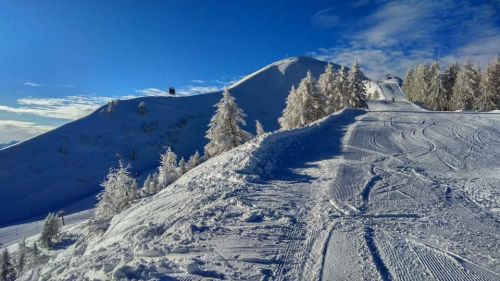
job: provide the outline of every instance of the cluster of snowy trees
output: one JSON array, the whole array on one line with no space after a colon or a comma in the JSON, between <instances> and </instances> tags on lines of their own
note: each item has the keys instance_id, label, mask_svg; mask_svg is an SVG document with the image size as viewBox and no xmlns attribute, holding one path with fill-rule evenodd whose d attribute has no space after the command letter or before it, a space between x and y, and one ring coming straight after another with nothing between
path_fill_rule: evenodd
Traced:
<instances>
[{"instance_id":1,"label":"cluster of snowy trees","mask_svg":"<svg viewBox=\"0 0 500 281\"><path fill-rule=\"evenodd\" d=\"M408 70L403 86L403 90L411 101L420 102L433 110L489 110L500 109L500 59L496 57L483 69L466 60L463 65L455 64L449 65L446 69L442 70L440 64L436 61L431 64L420 64Z\"/></svg>"},{"instance_id":2,"label":"cluster of snowy trees","mask_svg":"<svg viewBox=\"0 0 500 281\"><path fill-rule=\"evenodd\" d=\"M31 247L26 244L26 240L24 239L18 243L18 247L17 251L13 254L9 253L9 251L6 247L0 254L0 281L14 281L17 277L22 275L26 271L39 265L46 262L47 258L48 257L44 256L38 248L35 241Z\"/></svg>"},{"instance_id":3,"label":"cluster of snowy trees","mask_svg":"<svg viewBox=\"0 0 500 281\"><path fill-rule=\"evenodd\" d=\"M293 87L288 95L285 108L279 122L282 129L289 129L298 128L324 117L344 108L367 108L367 99L365 86L363 82L364 75L360 69L359 65L356 61L348 72L343 67L336 72L332 64L328 64L324 72L317 80L313 77L311 71L307 72L306 77L302 80L297 88Z\"/></svg>"}]
</instances>

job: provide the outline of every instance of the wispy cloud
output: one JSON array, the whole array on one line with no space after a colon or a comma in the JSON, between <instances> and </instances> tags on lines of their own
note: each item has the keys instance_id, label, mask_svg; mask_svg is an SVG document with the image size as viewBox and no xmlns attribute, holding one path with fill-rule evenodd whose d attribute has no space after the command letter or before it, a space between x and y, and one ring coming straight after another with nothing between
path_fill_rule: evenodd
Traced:
<instances>
[{"instance_id":1,"label":"wispy cloud","mask_svg":"<svg viewBox=\"0 0 500 281\"><path fill-rule=\"evenodd\" d=\"M334 13L334 8L326 8L328 9L321 10L312 15L312 22L315 27L321 29L326 29L331 28L338 24L339 23L340 17Z\"/></svg>"},{"instance_id":2,"label":"wispy cloud","mask_svg":"<svg viewBox=\"0 0 500 281\"><path fill-rule=\"evenodd\" d=\"M0 111L28 115L44 117L67 120L74 120L85 116L110 100L114 99L113 97L91 96L68 96L61 98L31 98L33 97L22 98L17 100L17 106L12 106L0 105Z\"/></svg>"},{"instance_id":3,"label":"wispy cloud","mask_svg":"<svg viewBox=\"0 0 500 281\"><path fill-rule=\"evenodd\" d=\"M147 88L143 89L137 90L135 92L142 95L147 96L169 96L169 94L168 90L163 90L156 88Z\"/></svg>"},{"instance_id":4,"label":"wispy cloud","mask_svg":"<svg viewBox=\"0 0 500 281\"><path fill-rule=\"evenodd\" d=\"M204 81L205 80L195 79L190 81L193 83L199 84L203 84L206 82Z\"/></svg>"},{"instance_id":5,"label":"wispy cloud","mask_svg":"<svg viewBox=\"0 0 500 281\"><path fill-rule=\"evenodd\" d=\"M354 60L358 60L369 77L379 78L388 72L402 76L411 65L434 59L440 59L446 63L460 61L467 57L482 64L498 52L500 30L496 22L498 18L498 7L488 3L480 5L470 0L453 1L449 0L440 1L420 0L403 0L401 1L359 1L358 5L379 4L372 12L355 22L352 27L342 37L345 43L337 47L317 49L308 54L338 63L351 64ZM333 9L328 13L334 13Z\"/></svg>"},{"instance_id":6,"label":"wispy cloud","mask_svg":"<svg viewBox=\"0 0 500 281\"><path fill-rule=\"evenodd\" d=\"M40 134L48 131L54 129L54 126L36 124L32 122L28 122L13 120L0 120L0 143L6 143L10 142L14 140L23 140Z\"/></svg>"},{"instance_id":7,"label":"wispy cloud","mask_svg":"<svg viewBox=\"0 0 500 281\"><path fill-rule=\"evenodd\" d=\"M29 81L25 81L23 84L27 86L34 87L41 87L42 85L42 84Z\"/></svg>"}]
</instances>

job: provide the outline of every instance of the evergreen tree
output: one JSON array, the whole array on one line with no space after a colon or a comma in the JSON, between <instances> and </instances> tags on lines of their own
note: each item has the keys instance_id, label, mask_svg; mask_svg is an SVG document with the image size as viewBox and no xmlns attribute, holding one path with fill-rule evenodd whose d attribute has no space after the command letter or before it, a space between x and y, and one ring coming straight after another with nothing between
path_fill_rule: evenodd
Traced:
<instances>
[{"instance_id":1,"label":"evergreen tree","mask_svg":"<svg viewBox=\"0 0 500 281\"><path fill-rule=\"evenodd\" d=\"M317 83L310 71L308 71L305 78L301 80L298 89L293 88L293 86L287 99L287 105L283 112L282 116L279 120L282 129L287 129L298 128L324 117L324 108L325 100L318 88Z\"/></svg>"},{"instance_id":2,"label":"evergreen tree","mask_svg":"<svg viewBox=\"0 0 500 281\"><path fill-rule=\"evenodd\" d=\"M165 153L160 156L160 165L159 169L158 176L159 189L163 189L175 181L179 176L177 161L177 155L172 151L170 147L168 147Z\"/></svg>"},{"instance_id":3,"label":"evergreen tree","mask_svg":"<svg viewBox=\"0 0 500 281\"><path fill-rule=\"evenodd\" d=\"M150 195L155 194L158 190L158 182L157 173L152 174L154 175L149 174L144 182L143 187L145 194Z\"/></svg>"},{"instance_id":4,"label":"evergreen tree","mask_svg":"<svg viewBox=\"0 0 500 281\"><path fill-rule=\"evenodd\" d=\"M115 215L126 209L131 205L132 201L138 198L138 186L136 180L130 175L129 166L125 166L122 160L119 160L119 168L111 168L105 180L101 185L104 189L97 197L99 201L97 204L95 213L97 218L106 220L110 219Z\"/></svg>"},{"instance_id":5,"label":"evergreen tree","mask_svg":"<svg viewBox=\"0 0 500 281\"><path fill-rule=\"evenodd\" d=\"M413 99L413 90L414 76L414 72L415 72L414 68L410 68L407 72L407 73L404 80L402 89L410 101Z\"/></svg>"},{"instance_id":6,"label":"evergreen tree","mask_svg":"<svg viewBox=\"0 0 500 281\"><path fill-rule=\"evenodd\" d=\"M446 99L446 110L453 110L452 98L453 96L453 90L458 73L460 70L460 65L457 63L453 64L452 64L447 67L443 74L443 85L445 93Z\"/></svg>"},{"instance_id":7,"label":"evergreen tree","mask_svg":"<svg viewBox=\"0 0 500 281\"><path fill-rule=\"evenodd\" d=\"M16 272L14 267L11 261L11 257L9 253L7 248L6 247L0 255L0 281L14 281L16 278Z\"/></svg>"},{"instance_id":8,"label":"evergreen tree","mask_svg":"<svg viewBox=\"0 0 500 281\"><path fill-rule=\"evenodd\" d=\"M430 70L430 76L431 80L429 84L429 94L427 98L427 105L433 110L445 110L446 106L446 99L445 90L444 86L442 82L441 75L440 66L438 62L434 62Z\"/></svg>"},{"instance_id":9,"label":"evergreen tree","mask_svg":"<svg viewBox=\"0 0 500 281\"><path fill-rule=\"evenodd\" d=\"M234 97L232 97L227 89L225 89L222 98L215 106L217 109L209 124L209 128L206 133L206 138L210 141L205 147L205 155L208 157L213 157L244 143L250 139L250 135L240 127L246 125L244 118L246 116L241 108L239 108L235 101Z\"/></svg>"},{"instance_id":10,"label":"evergreen tree","mask_svg":"<svg viewBox=\"0 0 500 281\"><path fill-rule=\"evenodd\" d=\"M27 257L28 249L26 244L26 240L24 238L18 244L17 259L16 268L18 275L19 275L24 272L25 268L26 270Z\"/></svg>"},{"instance_id":11,"label":"evergreen tree","mask_svg":"<svg viewBox=\"0 0 500 281\"><path fill-rule=\"evenodd\" d=\"M480 79L479 72L469 60L466 60L463 67L458 74L453 90L453 102L455 109L466 110L470 110L474 108L476 99L479 95L480 85Z\"/></svg>"},{"instance_id":12,"label":"evergreen tree","mask_svg":"<svg viewBox=\"0 0 500 281\"><path fill-rule=\"evenodd\" d=\"M257 120L256 121L256 132L257 136L261 136L261 135L265 134L265 131L262 124Z\"/></svg>"},{"instance_id":13,"label":"evergreen tree","mask_svg":"<svg viewBox=\"0 0 500 281\"><path fill-rule=\"evenodd\" d=\"M179 176L180 176L186 173L188 169L187 166L187 164L184 158L185 157L181 157L181 159L179 161L178 166L178 170Z\"/></svg>"},{"instance_id":14,"label":"evergreen tree","mask_svg":"<svg viewBox=\"0 0 500 281\"><path fill-rule=\"evenodd\" d=\"M326 67L324 73L319 77L318 81L318 85L320 93L324 96L326 100L324 108L325 114L326 116L340 109L340 94L336 88L336 74L332 64L329 63Z\"/></svg>"},{"instance_id":15,"label":"evergreen tree","mask_svg":"<svg viewBox=\"0 0 500 281\"><path fill-rule=\"evenodd\" d=\"M334 90L335 88L335 95L338 96L338 110L342 109L343 108L348 107L350 98L349 96L349 92L347 90L347 72L345 67L341 66L340 70L338 71L336 76L335 77L334 86L335 84Z\"/></svg>"},{"instance_id":16,"label":"evergreen tree","mask_svg":"<svg viewBox=\"0 0 500 281\"><path fill-rule=\"evenodd\" d=\"M200 155L198 151L197 151L189 158L188 163L188 169L190 170L192 169L201 163L201 159Z\"/></svg>"},{"instance_id":17,"label":"evergreen tree","mask_svg":"<svg viewBox=\"0 0 500 281\"><path fill-rule=\"evenodd\" d=\"M500 109L500 59L496 56L486 67L482 74L481 81L481 94L477 100L476 105L477 109L482 110L489 110Z\"/></svg>"},{"instance_id":18,"label":"evergreen tree","mask_svg":"<svg viewBox=\"0 0 500 281\"><path fill-rule=\"evenodd\" d=\"M378 90L375 90L375 91L372 98L374 99L372 100L379 100L380 98L380 94Z\"/></svg>"},{"instance_id":19,"label":"evergreen tree","mask_svg":"<svg viewBox=\"0 0 500 281\"><path fill-rule=\"evenodd\" d=\"M42 228L41 235L39 240L41 244L44 248L50 249L51 248L59 241L60 235L60 227L61 229L60 221L57 216L53 213L49 213L45 220Z\"/></svg>"},{"instance_id":20,"label":"evergreen tree","mask_svg":"<svg viewBox=\"0 0 500 281\"><path fill-rule=\"evenodd\" d=\"M348 76L346 88L347 95L348 99L346 107L357 108L367 108L366 90L363 81L363 73L361 72L359 64L355 62L349 71Z\"/></svg>"}]
</instances>

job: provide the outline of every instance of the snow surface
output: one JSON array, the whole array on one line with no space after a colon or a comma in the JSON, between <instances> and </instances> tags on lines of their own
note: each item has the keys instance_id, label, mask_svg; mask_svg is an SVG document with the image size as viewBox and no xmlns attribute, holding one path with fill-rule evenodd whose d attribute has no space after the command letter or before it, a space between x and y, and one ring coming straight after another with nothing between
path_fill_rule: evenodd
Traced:
<instances>
[{"instance_id":1,"label":"snow surface","mask_svg":"<svg viewBox=\"0 0 500 281\"><path fill-rule=\"evenodd\" d=\"M347 110L330 116L301 129L269 133L208 161L190 171L168 188L151 197L140 200L133 206L113 219L109 228L102 236L92 236L83 224L79 232L71 232L72 237L81 236L75 243L55 253L55 257L41 270L27 273L24 280L37 276L43 280L123 279L128 280L206 280L210 279L253 280L500 280L500 189L500 113L434 112L426 111L408 102L377 101L369 103L369 111Z\"/></svg>"},{"instance_id":2,"label":"snow surface","mask_svg":"<svg viewBox=\"0 0 500 281\"><path fill-rule=\"evenodd\" d=\"M0 215L0 226L44 218L49 211L65 210L67 214L91 208L96 202L95 195L102 189L99 185L106 175L110 167L117 166L119 156L132 165L132 174L138 177L140 184L159 164L159 156L164 150L165 146L170 146L180 156L187 158L197 150L203 154L203 146L208 142L204 137L209 121L215 110L214 106L221 97L221 92L185 97L149 97L120 101L114 107L111 113L105 112L106 105L88 116L41 135L0 151L0 213L8 215ZM324 70L326 62L304 57L296 57L274 63L246 77L230 87L231 94L236 97L236 101L248 116L245 130L255 133L255 120L259 120L267 131L276 130L279 126L277 121L285 105L285 100L292 85L297 85L309 69L317 78ZM137 107L143 101L146 105L146 114L140 114Z\"/></svg>"}]
</instances>

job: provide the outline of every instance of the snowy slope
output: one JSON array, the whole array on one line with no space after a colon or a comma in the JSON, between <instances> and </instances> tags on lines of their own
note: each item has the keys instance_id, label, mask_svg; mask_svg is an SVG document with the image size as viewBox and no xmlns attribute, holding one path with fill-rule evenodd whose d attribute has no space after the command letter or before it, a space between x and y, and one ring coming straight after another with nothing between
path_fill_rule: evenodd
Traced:
<instances>
[{"instance_id":1,"label":"snowy slope","mask_svg":"<svg viewBox=\"0 0 500 281\"><path fill-rule=\"evenodd\" d=\"M403 92L398 83L391 80L381 81L375 81L369 80L365 82L366 91L369 96L373 96L373 95L377 90L379 94L379 100L392 100L393 97L395 101L407 101L406 96Z\"/></svg>"},{"instance_id":2,"label":"snowy slope","mask_svg":"<svg viewBox=\"0 0 500 281\"><path fill-rule=\"evenodd\" d=\"M85 232L72 233L81 238L61 252L41 271L28 273L24 278L79 280L96 278L105 279L167 280L171 277L180 280L226 279L239 280L500 280L500 200L500 143L500 115L496 113L445 113L425 111L407 102L371 102L369 111L348 110L331 116L302 129L268 134L202 164L179 179L174 185L152 197L146 198L113 219L109 228L102 237L86 236Z\"/></svg>"},{"instance_id":3,"label":"snowy slope","mask_svg":"<svg viewBox=\"0 0 500 281\"><path fill-rule=\"evenodd\" d=\"M67 213L87 209L95 204L95 195L100 189L99 185L110 167L116 165L119 155L132 164L133 173L138 176L140 182L158 166L159 154L165 146L171 146L175 152L187 158L197 149L201 152L206 141L204 137L208 122L214 111L213 105L221 98L221 92L187 97L150 97L119 101L111 113L102 112L105 106L88 116L65 125L57 129L0 151L0 213L9 215L0 215L0 225L12 223L46 216L47 212L64 208ZM278 128L277 120L285 104L286 97L292 85L297 85L309 69L317 76L323 71L327 63L306 57L299 57L284 60L274 63L244 78L230 88L238 103L247 114L247 131L254 132L255 120L260 120L266 130L274 130ZM137 106L142 102L146 102L146 111L144 115L139 114Z\"/></svg>"}]
</instances>

